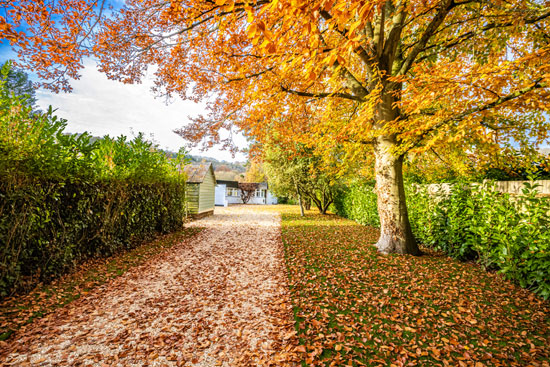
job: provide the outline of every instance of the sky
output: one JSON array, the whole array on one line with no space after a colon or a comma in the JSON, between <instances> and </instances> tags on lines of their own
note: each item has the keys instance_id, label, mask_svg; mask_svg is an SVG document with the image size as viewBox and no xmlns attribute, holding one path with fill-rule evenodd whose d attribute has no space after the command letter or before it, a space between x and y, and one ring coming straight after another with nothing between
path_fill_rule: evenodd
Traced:
<instances>
[{"instance_id":1,"label":"sky","mask_svg":"<svg viewBox=\"0 0 550 367\"><path fill-rule=\"evenodd\" d=\"M114 136L125 135L131 137L139 132L143 132L149 140L155 141L161 149L176 151L185 144L185 140L172 131L189 123L189 116L197 116L206 112L203 104L182 100L175 97L171 103L166 104L164 98L156 98L150 90L153 82L148 78L141 84L130 85L110 80L103 74L97 71L94 60L88 60L81 72L82 77L78 80L71 82L73 92L56 94L44 89L38 89L36 94L38 107L42 110L46 110L50 104L56 111L56 115L67 120L67 127L65 131L72 133L81 133L86 131L95 136L109 135ZM228 161L246 161L246 156L240 153L233 157L230 152L221 150L215 147L202 152L199 148L188 149L190 154L205 156ZM5 44L0 44L0 63L15 57L9 46ZM234 134L234 141L240 148L244 148L248 145L245 137Z\"/></svg>"}]
</instances>

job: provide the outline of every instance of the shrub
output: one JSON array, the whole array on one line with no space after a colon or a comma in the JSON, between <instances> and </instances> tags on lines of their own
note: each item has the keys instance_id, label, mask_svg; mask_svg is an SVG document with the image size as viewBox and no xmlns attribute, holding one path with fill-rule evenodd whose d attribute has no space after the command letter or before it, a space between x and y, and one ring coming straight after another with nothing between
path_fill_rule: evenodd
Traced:
<instances>
[{"instance_id":1,"label":"shrub","mask_svg":"<svg viewBox=\"0 0 550 367\"><path fill-rule=\"evenodd\" d=\"M377 208L377 197L374 191L374 182L367 182L357 181L346 187L340 187L334 201L334 206L336 213L342 216L353 220L361 224L379 227L380 223Z\"/></svg>"},{"instance_id":2,"label":"shrub","mask_svg":"<svg viewBox=\"0 0 550 367\"><path fill-rule=\"evenodd\" d=\"M129 142L124 136L114 139L106 137L95 142L89 134L64 134L66 122L54 116L51 108L44 113L34 112L23 96L17 96L6 89L0 77L0 296L6 296L14 291L60 275L82 260L97 256L106 256L133 246L158 234L181 229L185 215L185 180L178 167L184 164L183 151L174 160L139 135ZM3 67L3 74L9 68Z\"/></svg>"},{"instance_id":3,"label":"shrub","mask_svg":"<svg viewBox=\"0 0 550 367\"><path fill-rule=\"evenodd\" d=\"M513 196L496 191L492 182L486 182L481 184L464 184L458 183L450 186L449 191L429 194L426 186L410 185L406 187L409 216L413 232L418 240L426 246L443 251L450 256L462 260L474 259L486 268L499 270L504 276L533 291L546 299L550 298L550 233L547 229L550 225L550 198L537 197L536 182L526 183L521 195ZM378 225L375 195L373 189L373 183L355 183L340 191L335 207L338 214L357 221L363 224Z\"/></svg>"}]
</instances>

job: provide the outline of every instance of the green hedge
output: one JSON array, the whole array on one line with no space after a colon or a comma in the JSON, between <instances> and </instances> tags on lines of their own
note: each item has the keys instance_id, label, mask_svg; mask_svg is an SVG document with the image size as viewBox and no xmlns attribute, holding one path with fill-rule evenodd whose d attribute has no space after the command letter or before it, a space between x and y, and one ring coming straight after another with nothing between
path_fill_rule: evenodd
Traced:
<instances>
[{"instance_id":1,"label":"green hedge","mask_svg":"<svg viewBox=\"0 0 550 367\"><path fill-rule=\"evenodd\" d=\"M43 181L22 178L18 181L0 182L0 291L3 297L18 287L34 284L38 281L44 281L64 273L77 263L89 258L110 255L120 250L130 248L161 233L167 233L181 228L185 214L185 197L184 186L176 182L142 183L107 181L91 183L83 182Z\"/></svg>"},{"instance_id":2,"label":"green hedge","mask_svg":"<svg viewBox=\"0 0 550 367\"><path fill-rule=\"evenodd\" d=\"M183 150L174 160L140 135L130 141L122 136L116 139L108 137L98 139L86 134L68 134L64 132L66 122L54 116L51 108L43 113L34 112L24 96L15 96L6 86L0 77L0 297L7 295L64 273L76 264L88 258L110 255L118 251L132 247L159 234L181 229L186 213L185 178L180 169L185 162ZM10 66L4 66L1 73L5 75Z\"/></svg>"},{"instance_id":3,"label":"green hedge","mask_svg":"<svg viewBox=\"0 0 550 367\"><path fill-rule=\"evenodd\" d=\"M417 239L425 245L443 251L452 257L462 260L475 260L489 269L497 269L507 277L524 287L532 290L546 299L550 298L550 208L550 198L536 197L536 184L526 184L522 194L514 197L495 191L490 182L478 185L464 184L453 184L450 193L443 195L429 195L425 186L407 186L407 200L412 229ZM349 187L341 190L334 206L338 214L368 225L379 226L373 183L355 183Z\"/></svg>"},{"instance_id":4,"label":"green hedge","mask_svg":"<svg viewBox=\"0 0 550 367\"><path fill-rule=\"evenodd\" d=\"M351 219L363 225L368 225L376 227L380 227L380 222L377 207L377 197L374 191L374 184L373 180L368 182L355 182L347 186L343 186L338 189L333 204L338 215Z\"/></svg>"}]
</instances>

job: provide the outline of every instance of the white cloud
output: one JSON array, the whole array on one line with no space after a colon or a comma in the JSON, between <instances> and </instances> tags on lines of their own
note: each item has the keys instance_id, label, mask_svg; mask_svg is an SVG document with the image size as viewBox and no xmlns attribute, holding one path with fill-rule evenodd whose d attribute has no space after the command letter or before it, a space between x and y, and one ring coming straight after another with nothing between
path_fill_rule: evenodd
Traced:
<instances>
[{"instance_id":1,"label":"white cloud","mask_svg":"<svg viewBox=\"0 0 550 367\"><path fill-rule=\"evenodd\" d=\"M186 142L172 131L176 128L180 128L189 122L188 116L195 116L205 112L204 105L178 99L167 105L162 98L155 98L150 89L152 83L151 79L146 79L143 84L129 85L110 80L96 69L95 65L89 62L83 70L81 79L72 82L73 92L68 94L55 94L45 90L37 91L38 106L45 111L49 105L57 109L56 114L60 117L68 119L66 132L77 133L87 131L93 135L100 136L106 135L117 136L122 134L129 136L133 133L144 132L148 137L152 135L161 148L165 148L176 151ZM247 160L243 154L238 154L234 159L229 152L214 148L203 152L196 148L191 150L191 154L198 154L213 157L217 159L231 161L242 161ZM245 137L238 136L234 138L238 146L243 147L247 145Z\"/></svg>"}]
</instances>

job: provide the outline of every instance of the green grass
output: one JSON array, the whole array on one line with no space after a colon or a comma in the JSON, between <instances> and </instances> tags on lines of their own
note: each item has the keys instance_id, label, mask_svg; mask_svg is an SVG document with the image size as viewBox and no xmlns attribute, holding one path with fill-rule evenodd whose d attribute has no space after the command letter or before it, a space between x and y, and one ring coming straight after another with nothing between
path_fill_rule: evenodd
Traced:
<instances>
[{"instance_id":1,"label":"green grass","mask_svg":"<svg viewBox=\"0 0 550 367\"><path fill-rule=\"evenodd\" d=\"M23 325L31 323L36 319L40 318L53 311L70 303L110 280L122 275L132 268L141 265L152 257L197 234L202 229L195 227L190 227L180 231L165 235L132 249L107 258L93 260L80 265L72 272L48 284L40 284L30 292L26 294L19 294L3 299L0 304L0 341L8 339L18 329Z\"/></svg>"},{"instance_id":2,"label":"green grass","mask_svg":"<svg viewBox=\"0 0 550 367\"><path fill-rule=\"evenodd\" d=\"M297 207L279 206L282 211L282 234L298 335L306 349L302 365L338 366L444 365L457 366L547 366L550 359L550 305L533 294L505 280L498 273L489 273L473 263L462 263L425 249L425 256L380 255L372 244L377 240L378 230L332 215L322 216L310 211L305 218L300 217Z\"/></svg>"}]
</instances>

